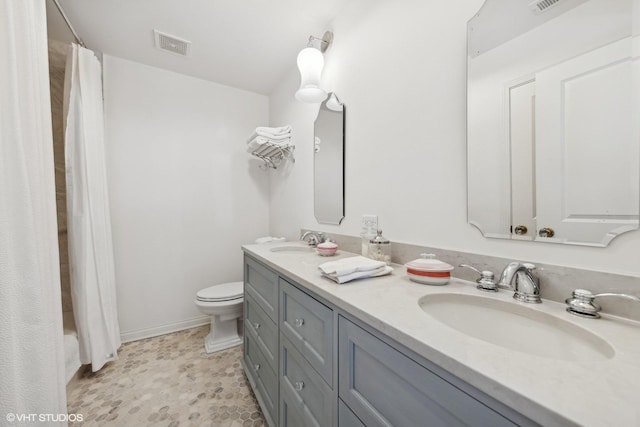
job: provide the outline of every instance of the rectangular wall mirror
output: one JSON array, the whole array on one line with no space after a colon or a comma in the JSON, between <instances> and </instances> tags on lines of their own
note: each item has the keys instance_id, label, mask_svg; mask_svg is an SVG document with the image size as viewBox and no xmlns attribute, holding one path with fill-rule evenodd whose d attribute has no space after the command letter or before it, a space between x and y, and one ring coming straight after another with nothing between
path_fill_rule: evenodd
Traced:
<instances>
[{"instance_id":1,"label":"rectangular wall mirror","mask_svg":"<svg viewBox=\"0 0 640 427\"><path fill-rule=\"evenodd\" d=\"M345 135L345 107L339 100L335 93L330 93L327 98L320 106L314 127L314 213L318 223L329 224L340 224L344 217L344 157Z\"/></svg>"},{"instance_id":2,"label":"rectangular wall mirror","mask_svg":"<svg viewBox=\"0 0 640 427\"><path fill-rule=\"evenodd\" d=\"M606 246L618 235L638 228L640 209L640 79L639 46L640 0L559 0L555 1L487 0L478 12L468 23L467 142L468 220L487 237L597 246Z\"/></svg>"}]
</instances>

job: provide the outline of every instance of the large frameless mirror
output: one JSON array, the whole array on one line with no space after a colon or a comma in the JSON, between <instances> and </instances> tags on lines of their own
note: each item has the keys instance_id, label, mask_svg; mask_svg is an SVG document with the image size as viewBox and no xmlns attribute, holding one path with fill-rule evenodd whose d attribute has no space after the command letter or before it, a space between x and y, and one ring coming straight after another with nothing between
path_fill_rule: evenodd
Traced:
<instances>
[{"instance_id":1,"label":"large frameless mirror","mask_svg":"<svg viewBox=\"0 0 640 427\"><path fill-rule=\"evenodd\" d=\"M596 246L607 246L617 235L638 228L640 209L640 83L640 65L638 59L640 0L486 0L480 10L468 23L468 98L467 127L468 220L488 237Z\"/></svg>"},{"instance_id":2,"label":"large frameless mirror","mask_svg":"<svg viewBox=\"0 0 640 427\"><path fill-rule=\"evenodd\" d=\"M334 93L330 93L327 98L320 106L314 128L314 213L318 223L331 224L340 224L344 217L344 164L345 126L345 107Z\"/></svg>"}]
</instances>

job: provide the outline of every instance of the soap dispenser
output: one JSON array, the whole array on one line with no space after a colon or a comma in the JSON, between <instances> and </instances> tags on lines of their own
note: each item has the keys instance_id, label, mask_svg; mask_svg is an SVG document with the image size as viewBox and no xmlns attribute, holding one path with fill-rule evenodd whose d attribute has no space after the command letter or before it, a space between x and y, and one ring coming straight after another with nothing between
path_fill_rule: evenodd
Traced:
<instances>
[{"instance_id":1,"label":"soap dispenser","mask_svg":"<svg viewBox=\"0 0 640 427\"><path fill-rule=\"evenodd\" d=\"M389 240L385 238L382 234L382 230L379 229L376 236L370 240L368 254L369 258L379 261L384 261L387 265L391 265L391 245Z\"/></svg>"}]
</instances>

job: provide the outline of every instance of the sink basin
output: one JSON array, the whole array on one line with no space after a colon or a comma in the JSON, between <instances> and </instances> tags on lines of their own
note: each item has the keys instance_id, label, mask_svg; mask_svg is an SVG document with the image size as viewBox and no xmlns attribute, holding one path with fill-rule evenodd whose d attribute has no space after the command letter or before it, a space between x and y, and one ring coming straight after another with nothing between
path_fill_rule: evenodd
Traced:
<instances>
[{"instance_id":1,"label":"sink basin","mask_svg":"<svg viewBox=\"0 0 640 427\"><path fill-rule=\"evenodd\" d=\"M597 335L583 328L561 318L523 305L514 301L504 301L480 296L449 293L427 295L419 300L419 305L429 317L471 337L515 351L547 358L574 361L601 361L613 358L615 351L609 343Z\"/></svg>"},{"instance_id":2,"label":"sink basin","mask_svg":"<svg viewBox=\"0 0 640 427\"><path fill-rule=\"evenodd\" d=\"M315 248L307 246L299 245L289 245L285 246L278 246L271 248L270 249L271 252L282 252L303 253L309 253L314 252Z\"/></svg>"}]
</instances>

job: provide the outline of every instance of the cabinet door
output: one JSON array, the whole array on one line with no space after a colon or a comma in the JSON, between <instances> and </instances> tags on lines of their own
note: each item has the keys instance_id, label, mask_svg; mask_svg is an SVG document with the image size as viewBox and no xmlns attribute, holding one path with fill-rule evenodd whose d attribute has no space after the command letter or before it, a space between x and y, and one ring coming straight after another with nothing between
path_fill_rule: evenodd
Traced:
<instances>
[{"instance_id":1,"label":"cabinet door","mask_svg":"<svg viewBox=\"0 0 640 427\"><path fill-rule=\"evenodd\" d=\"M304 356L311 365L331 387L332 385L333 363L333 310L313 298L281 278L280 283L282 299L281 308L280 330Z\"/></svg>"},{"instance_id":2,"label":"cabinet door","mask_svg":"<svg viewBox=\"0 0 640 427\"><path fill-rule=\"evenodd\" d=\"M366 427L344 403L341 399L338 399L338 427Z\"/></svg>"},{"instance_id":3,"label":"cabinet door","mask_svg":"<svg viewBox=\"0 0 640 427\"><path fill-rule=\"evenodd\" d=\"M433 373L405 355L341 316L339 322L339 395L360 420L367 426L427 426L431 427L476 426L515 426L512 422Z\"/></svg>"},{"instance_id":4,"label":"cabinet door","mask_svg":"<svg viewBox=\"0 0 640 427\"><path fill-rule=\"evenodd\" d=\"M269 425L273 426L277 424L279 395L278 378L276 374L269 365L267 360L251 334L245 334L244 341L244 359L247 375L252 383L262 410L270 421Z\"/></svg>"},{"instance_id":5,"label":"cabinet door","mask_svg":"<svg viewBox=\"0 0 640 427\"><path fill-rule=\"evenodd\" d=\"M332 407L332 391L326 383L297 350L295 350L291 342L285 337L281 337L281 350L280 354L281 362L280 379L281 401L281 415L282 425L309 426L327 426L331 425ZM295 419L300 418L303 424L292 424L291 416Z\"/></svg>"},{"instance_id":6,"label":"cabinet door","mask_svg":"<svg viewBox=\"0 0 640 427\"><path fill-rule=\"evenodd\" d=\"M278 275L263 265L249 257L245 257L245 269L244 273L245 291L249 293L263 309L274 322L278 323Z\"/></svg>"},{"instance_id":7,"label":"cabinet door","mask_svg":"<svg viewBox=\"0 0 640 427\"><path fill-rule=\"evenodd\" d=\"M246 333L252 334L254 339L260 347L263 353L273 370L277 371L278 350L278 331L277 326L249 294L245 295L244 313L245 317L244 326Z\"/></svg>"}]
</instances>

